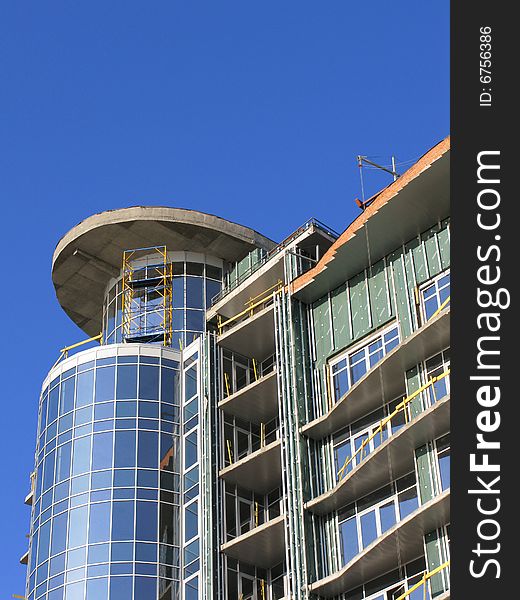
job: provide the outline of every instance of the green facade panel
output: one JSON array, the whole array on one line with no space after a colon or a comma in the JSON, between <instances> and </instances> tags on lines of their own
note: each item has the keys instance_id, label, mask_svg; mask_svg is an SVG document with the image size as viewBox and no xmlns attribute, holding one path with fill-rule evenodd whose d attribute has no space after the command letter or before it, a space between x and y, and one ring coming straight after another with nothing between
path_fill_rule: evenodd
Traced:
<instances>
[{"instance_id":1,"label":"green facade panel","mask_svg":"<svg viewBox=\"0 0 520 600\"><path fill-rule=\"evenodd\" d=\"M356 339L367 333L371 329L371 325L369 313L369 308L367 300L367 283L364 271L348 281L349 288L351 317L353 334L353 338Z\"/></svg>"},{"instance_id":2,"label":"green facade panel","mask_svg":"<svg viewBox=\"0 0 520 600\"><path fill-rule=\"evenodd\" d=\"M444 221L441 226L441 229L438 234L438 241L440 253L440 258L442 270L449 268L450 264L450 242L449 221Z\"/></svg>"},{"instance_id":3,"label":"green facade panel","mask_svg":"<svg viewBox=\"0 0 520 600\"><path fill-rule=\"evenodd\" d=\"M352 340L352 336L350 326L348 298L346 283L331 292L332 319L334 335L334 346L336 350L346 347Z\"/></svg>"},{"instance_id":4,"label":"green facade panel","mask_svg":"<svg viewBox=\"0 0 520 600\"><path fill-rule=\"evenodd\" d=\"M439 250L438 240L439 226L436 225L422 235L428 263L429 277L433 277L442 271L442 267Z\"/></svg>"},{"instance_id":5,"label":"green facade panel","mask_svg":"<svg viewBox=\"0 0 520 600\"><path fill-rule=\"evenodd\" d=\"M372 318L373 327L381 326L393 317L392 305L389 301L390 295L387 283L387 278L385 270L385 261L381 260L374 265L370 270L370 275L368 279L370 307Z\"/></svg>"}]
</instances>

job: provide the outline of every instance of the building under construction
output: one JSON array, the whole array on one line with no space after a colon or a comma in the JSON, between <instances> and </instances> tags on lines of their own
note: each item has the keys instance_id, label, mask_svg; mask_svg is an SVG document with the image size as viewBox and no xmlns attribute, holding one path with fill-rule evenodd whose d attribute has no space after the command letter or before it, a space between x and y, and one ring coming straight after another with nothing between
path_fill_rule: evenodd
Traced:
<instances>
[{"instance_id":1,"label":"building under construction","mask_svg":"<svg viewBox=\"0 0 520 600\"><path fill-rule=\"evenodd\" d=\"M313 218L279 244L248 228L196 211L159 207L136 207L99 213L81 222L59 241L53 257L52 277L60 305L88 338L59 351L41 389L34 473L26 503L31 506L30 540L27 555L27 600L254 600L339 598L388 600L449 599L450 413L450 248L449 139L445 139L422 156L410 169L360 207L360 214L341 235Z\"/></svg>"}]
</instances>

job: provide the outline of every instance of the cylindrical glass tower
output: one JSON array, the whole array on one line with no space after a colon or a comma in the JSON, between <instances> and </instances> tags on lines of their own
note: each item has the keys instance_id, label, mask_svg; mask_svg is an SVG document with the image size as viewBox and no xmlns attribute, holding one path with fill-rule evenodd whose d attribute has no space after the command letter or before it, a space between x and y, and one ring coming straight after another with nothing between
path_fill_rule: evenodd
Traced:
<instances>
[{"instance_id":1,"label":"cylindrical glass tower","mask_svg":"<svg viewBox=\"0 0 520 600\"><path fill-rule=\"evenodd\" d=\"M102 345L67 357L66 351L44 380L40 399L36 452L31 499L32 509L26 596L28 600L194 600L200 597L201 547L201 511L206 500L200 496L202 373L200 368L207 311L219 290L227 267L255 248L270 249L273 243L251 230L203 213L162 207L136 207L94 215L71 230L59 243L53 257L53 280L60 305L88 336L97 337Z\"/></svg>"}]
</instances>

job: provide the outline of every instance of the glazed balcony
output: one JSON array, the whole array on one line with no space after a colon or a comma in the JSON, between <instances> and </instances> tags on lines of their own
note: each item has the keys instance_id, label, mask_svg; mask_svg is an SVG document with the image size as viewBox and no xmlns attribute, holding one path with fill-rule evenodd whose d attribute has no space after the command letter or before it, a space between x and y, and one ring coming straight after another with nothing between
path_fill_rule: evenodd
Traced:
<instances>
[{"instance_id":1,"label":"glazed balcony","mask_svg":"<svg viewBox=\"0 0 520 600\"><path fill-rule=\"evenodd\" d=\"M435 385L449 376L449 370L443 374L432 379L418 390L403 400L389 416L381 421L380 425L363 442L357 451L351 456L347 458L336 474L337 482L333 488L308 502L305 508L317 514L326 514L389 483L391 473L393 478L398 478L415 469L414 450L431 440L441 436L450 430L450 394L440 398L434 398L434 403L412 419L410 408L413 401L422 395L427 405L432 402L431 392L435 390ZM405 424L392 434L392 423L397 419L402 420L403 412L406 419ZM378 445L371 452L367 452L373 439L378 439ZM390 432L389 438L381 442L383 432Z\"/></svg>"},{"instance_id":2,"label":"glazed balcony","mask_svg":"<svg viewBox=\"0 0 520 600\"><path fill-rule=\"evenodd\" d=\"M424 535L450 522L450 490L448 489L421 506L405 518L397 523L360 552L340 570L326 577L311 584L308 589L313 594L322 597L333 597L352 589L365 581L373 579L395 567L395 565L411 561L424 552Z\"/></svg>"},{"instance_id":3,"label":"glazed balcony","mask_svg":"<svg viewBox=\"0 0 520 600\"><path fill-rule=\"evenodd\" d=\"M221 551L232 558L263 568L270 568L284 560L285 556L285 517L283 514L258 525L247 532L221 545Z\"/></svg>"},{"instance_id":4,"label":"glazed balcony","mask_svg":"<svg viewBox=\"0 0 520 600\"><path fill-rule=\"evenodd\" d=\"M394 398L400 395L405 396L404 372L439 351L447 347L450 341L450 308L447 307L392 350L347 391L336 403L331 405L327 413L308 423L301 428L302 433L315 439L321 439L337 431L347 424L354 421L376 409L381 403L381 398Z\"/></svg>"}]
</instances>

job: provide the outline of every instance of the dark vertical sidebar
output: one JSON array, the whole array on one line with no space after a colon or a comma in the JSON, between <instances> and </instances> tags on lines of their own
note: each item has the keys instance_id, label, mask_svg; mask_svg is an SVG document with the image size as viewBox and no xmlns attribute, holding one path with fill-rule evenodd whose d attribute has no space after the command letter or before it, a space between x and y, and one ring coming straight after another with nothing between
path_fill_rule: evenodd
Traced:
<instances>
[{"instance_id":1,"label":"dark vertical sidebar","mask_svg":"<svg viewBox=\"0 0 520 600\"><path fill-rule=\"evenodd\" d=\"M456 599L502 598L519 596L516 561L520 529L514 507L519 506L520 468L520 423L517 407L520 401L520 368L518 302L515 284L519 277L520 245L520 193L513 187L520 174L519 152L513 148L513 137L517 138L519 103L515 97L519 34L510 3L453 0L451 8L451 114L452 290L452 421L451 596Z\"/></svg>"}]
</instances>

